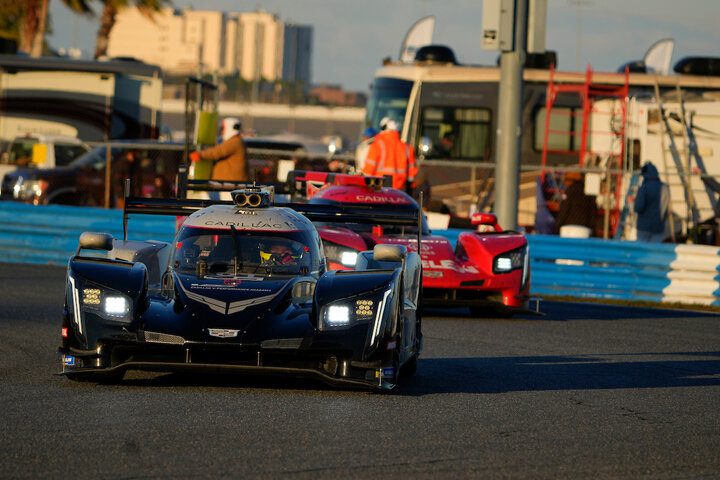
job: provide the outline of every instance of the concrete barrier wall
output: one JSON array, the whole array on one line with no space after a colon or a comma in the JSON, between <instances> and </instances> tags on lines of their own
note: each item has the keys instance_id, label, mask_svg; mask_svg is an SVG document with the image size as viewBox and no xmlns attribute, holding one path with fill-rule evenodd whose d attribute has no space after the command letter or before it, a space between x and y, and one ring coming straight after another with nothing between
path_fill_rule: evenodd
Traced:
<instances>
[{"instance_id":1,"label":"concrete barrier wall","mask_svg":"<svg viewBox=\"0 0 720 480\"><path fill-rule=\"evenodd\" d=\"M693 245L653 244L595 239L579 239L542 235L528 235L532 271L531 290L532 295L566 295L584 298L599 298L709 304L720 305L720 250L716 247ZM84 231L98 231L110 233L119 239L122 235L122 211L83 207L45 206L38 207L10 202L0 202L0 261L11 262L64 265L77 246L79 235ZM175 217L134 215L129 219L129 239L171 241L174 235ZM434 231L445 236L454 243L461 230Z\"/></svg>"}]
</instances>

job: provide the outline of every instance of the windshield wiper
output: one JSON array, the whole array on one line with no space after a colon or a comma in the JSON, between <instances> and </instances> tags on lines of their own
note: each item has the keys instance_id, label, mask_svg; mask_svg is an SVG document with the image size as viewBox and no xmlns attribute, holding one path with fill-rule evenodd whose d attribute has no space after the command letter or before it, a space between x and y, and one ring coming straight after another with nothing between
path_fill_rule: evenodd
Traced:
<instances>
[{"instance_id":1,"label":"windshield wiper","mask_svg":"<svg viewBox=\"0 0 720 480\"><path fill-rule=\"evenodd\" d=\"M233 276L237 277L238 269L242 269L242 256L240 247L239 242L237 238L237 230L235 226L231 224L231 232L234 245L235 256L234 269Z\"/></svg>"}]
</instances>

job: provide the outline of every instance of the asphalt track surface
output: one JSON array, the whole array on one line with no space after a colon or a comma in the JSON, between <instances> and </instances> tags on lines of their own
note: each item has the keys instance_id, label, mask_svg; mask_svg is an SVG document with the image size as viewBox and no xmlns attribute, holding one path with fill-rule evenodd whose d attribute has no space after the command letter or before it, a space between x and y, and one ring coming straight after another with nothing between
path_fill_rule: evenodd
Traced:
<instances>
[{"instance_id":1,"label":"asphalt track surface","mask_svg":"<svg viewBox=\"0 0 720 480\"><path fill-rule=\"evenodd\" d=\"M425 321L426 348L416 377L391 394L338 390L306 382L235 377L130 373L120 385L79 384L54 375L61 367L56 356L64 277L63 268L0 264L0 478L366 478L716 478L720 475L720 317L711 314L576 304L545 303L545 318L475 319L452 312L435 311Z\"/></svg>"}]
</instances>

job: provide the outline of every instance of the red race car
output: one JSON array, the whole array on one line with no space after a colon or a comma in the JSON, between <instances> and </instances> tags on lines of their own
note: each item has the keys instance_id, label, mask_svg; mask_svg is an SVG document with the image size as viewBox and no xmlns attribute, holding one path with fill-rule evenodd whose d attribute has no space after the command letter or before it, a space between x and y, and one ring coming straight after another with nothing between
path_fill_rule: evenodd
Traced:
<instances>
[{"instance_id":1,"label":"red race car","mask_svg":"<svg viewBox=\"0 0 720 480\"><path fill-rule=\"evenodd\" d=\"M448 306L469 307L473 315L490 313L507 316L520 312L529 312L530 302L529 292L530 274L527 240L523 234L513 231L505 231L498 225L496 216L490 213L479 213L472 216L472 224L477 226L479 230L460 233L455 249L447 238L432 234L425 223L417 228L402 226L373 226L344 223L340 217L337 222L318 225L330 269L353 269L358 252L370 249L376 244L403 244L411 251L417 250L417 234L422 235L421 254L423 273L423 301L426 306ZM373 210L402 209L417 211L418 203L404 192L387 187L383 178L320 172L294 171L288 179L294 195L304 196L313 204L351 205L356 208L367 207L368 216L373 216Z\"/></svg>"}]
</instances>

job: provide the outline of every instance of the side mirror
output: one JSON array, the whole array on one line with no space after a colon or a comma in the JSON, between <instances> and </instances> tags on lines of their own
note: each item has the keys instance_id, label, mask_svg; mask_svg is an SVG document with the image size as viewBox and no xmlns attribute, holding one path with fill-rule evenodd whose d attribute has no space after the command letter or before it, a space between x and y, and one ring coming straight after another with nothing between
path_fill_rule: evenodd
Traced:
<instances>
[{"instance_id":1,"label":"side mirror","mask_svg":"<svg viewBox=\"0 0 720 480\"><path fill-rule=\"evenodd\" d=\"M81 249L100 250L104 250L109 251L113 249L113 236L107 233L85 232L81 234L79 241L79 245Z\"/></svg>"},{"instance_id":2,"label":"side mirror","mask_svg":"<svg viewBox=\"0 0 720 480\"><path fill-rule=\"evenodd\" d=\"M404 245L382 244L377 244L373 250L373 259L376 261L381 261L402 262L407 254L407 249Z\"/></svg>"},{"instance_id":3,"label":"side mirror","mask_svg":"<svg viewBox=\"0 0 720 480\"><path fill-rule=\"evenodd\" d=\"M419 154L422 156L427 156L432 149L433 145L432 141L429 136L428 138L427 136L423 136L420 140L418 147Z\"/></svg>"},{"instance_id":4,"label":"side mirror","mask_svg":"<svg viewBox=\"0 0 720 480\"><path fill-rule=\"evenodd\" d=\"M491 213L485 213L480 212L474 213L471 217L471 224L475 226L483 225L492 226L497 232L502 230L498 224L496 215Z\"/></svg>"}]
</instances>

